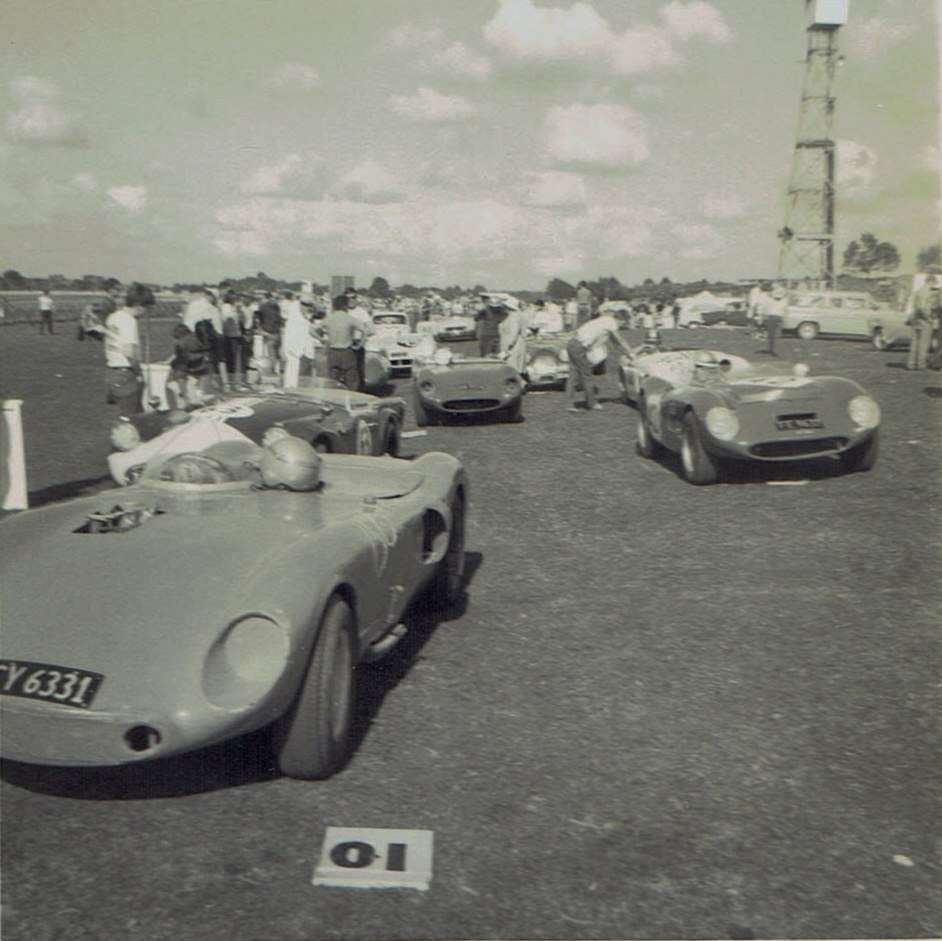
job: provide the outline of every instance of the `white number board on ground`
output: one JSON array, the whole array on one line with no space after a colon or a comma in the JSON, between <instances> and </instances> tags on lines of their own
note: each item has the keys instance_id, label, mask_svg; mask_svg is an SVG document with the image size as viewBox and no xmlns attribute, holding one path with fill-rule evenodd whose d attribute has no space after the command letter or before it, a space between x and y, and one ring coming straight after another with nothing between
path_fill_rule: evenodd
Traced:
<instances>
[{"instance_id":1,"label":"white number board on ground","mask_svg":"<svg viewBox=\"0 0 942 941\"><path fill-rule=\"evenodd\" d=\"M400 887L427 890L431 879L433 831L365 828L327 827L319 863L315 868L312 881L314 885L345 887L381 888Z\"/></svg>"}]
</instances>

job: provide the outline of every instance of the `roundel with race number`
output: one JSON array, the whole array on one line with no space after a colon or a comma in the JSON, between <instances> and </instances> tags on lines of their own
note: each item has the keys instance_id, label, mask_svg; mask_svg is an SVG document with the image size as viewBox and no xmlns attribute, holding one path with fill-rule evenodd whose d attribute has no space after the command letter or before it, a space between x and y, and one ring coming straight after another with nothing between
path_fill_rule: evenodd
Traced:
<instances>
[{"instance_id":1,"label":"roundel with race number","mask_svg":"<svg viewBox=\"0 0 942 941\"><path fill-rule=\"evenodd\" d=\"M356 453L359 455L371 455L373 452L373 436L370 423L363 419L358 419L356 423L355 436L356 434Z\"/></svg>"}]
</instances>

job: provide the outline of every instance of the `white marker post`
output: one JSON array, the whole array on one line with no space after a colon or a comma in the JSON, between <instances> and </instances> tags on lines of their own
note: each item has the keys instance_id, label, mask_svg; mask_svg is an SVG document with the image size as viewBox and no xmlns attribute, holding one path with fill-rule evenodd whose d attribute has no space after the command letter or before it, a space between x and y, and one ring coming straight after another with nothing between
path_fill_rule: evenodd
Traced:
<instances>
[{"instance_id":1,"label":"white marker post","mask_svg":"<svg viewBox=\"0 0 942 941\"><path fill-rule=\"evenodd\" d=\"M24 444L21 413L22 400L6 399L2 403L2 426L0 432L0 489L3 510L19 510L28 508L28 498Z\"/></svg>"},{"instance_id":2,"label":"white marker post","mask_svg":"<svg viewBox=\"0 0 942 941\"><path fill-rule=\"evenodd\" d=\"M315 869L312 881L313 885L368 888L411 888L427 891L431 877L433 831L328 827L319 861Z\"/></svg>"}]
</instances>

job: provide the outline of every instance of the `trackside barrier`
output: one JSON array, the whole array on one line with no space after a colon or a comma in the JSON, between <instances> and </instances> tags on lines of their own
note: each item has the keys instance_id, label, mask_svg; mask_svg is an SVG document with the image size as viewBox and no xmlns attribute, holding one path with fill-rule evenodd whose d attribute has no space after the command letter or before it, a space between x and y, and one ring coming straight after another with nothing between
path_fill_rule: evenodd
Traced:
<instances>
[{"instance_id":1,"label":"trackside barrier","mask_svg":"<svg viewBox=\"0 0 942 941\"><path fill-rule=\"evenodd\" d=\"M3 510L19 510L28 508L28 498L24 443L21 412L22 400L4 399L2 403L2 426L0 426L0 493Z\"/></svg>"}]
</instances>

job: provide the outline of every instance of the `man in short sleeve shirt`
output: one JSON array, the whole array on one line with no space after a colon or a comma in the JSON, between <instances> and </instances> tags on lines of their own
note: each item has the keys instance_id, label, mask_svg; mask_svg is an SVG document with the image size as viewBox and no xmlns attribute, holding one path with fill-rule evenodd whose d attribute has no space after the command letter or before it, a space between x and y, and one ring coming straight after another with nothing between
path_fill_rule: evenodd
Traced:
<instances>
[{"instance_id":1,"label":"man in short sleeve shirt","mask_svg":"<svg viewBox=\"0 0 942 941\"><path fill-rule=\"evenodd\" d=\"M593 370L608 357L610 349L614 346L629 356L633 355L632 347L619 335L620 321L625 315L620 311L617 317L607 313L589 320L577 329L566 345L570 366L569 388L572 393L571 411L583 411L576 403L576 397L580 389L584 390L585 410L601 410L602 406L597 403L597 392Z\"/></svg>"},{"instance_id":2,"label":"man in short sleeve shirt","mask_svg":"<svg viewBox=\"0 0 942 941\"><path fill-rule=\"evenodd\" d=\"M106 362L106 383L108 402L118 405L119 415L126 417L143 411L142 398L143 384L140 360L140 341L137 317L143 308L154 303L153 293L143 285L134 284L128 289L125 300L125 306L109 314L105 321L104 349Z\"/></svg>"}]
</instances>

